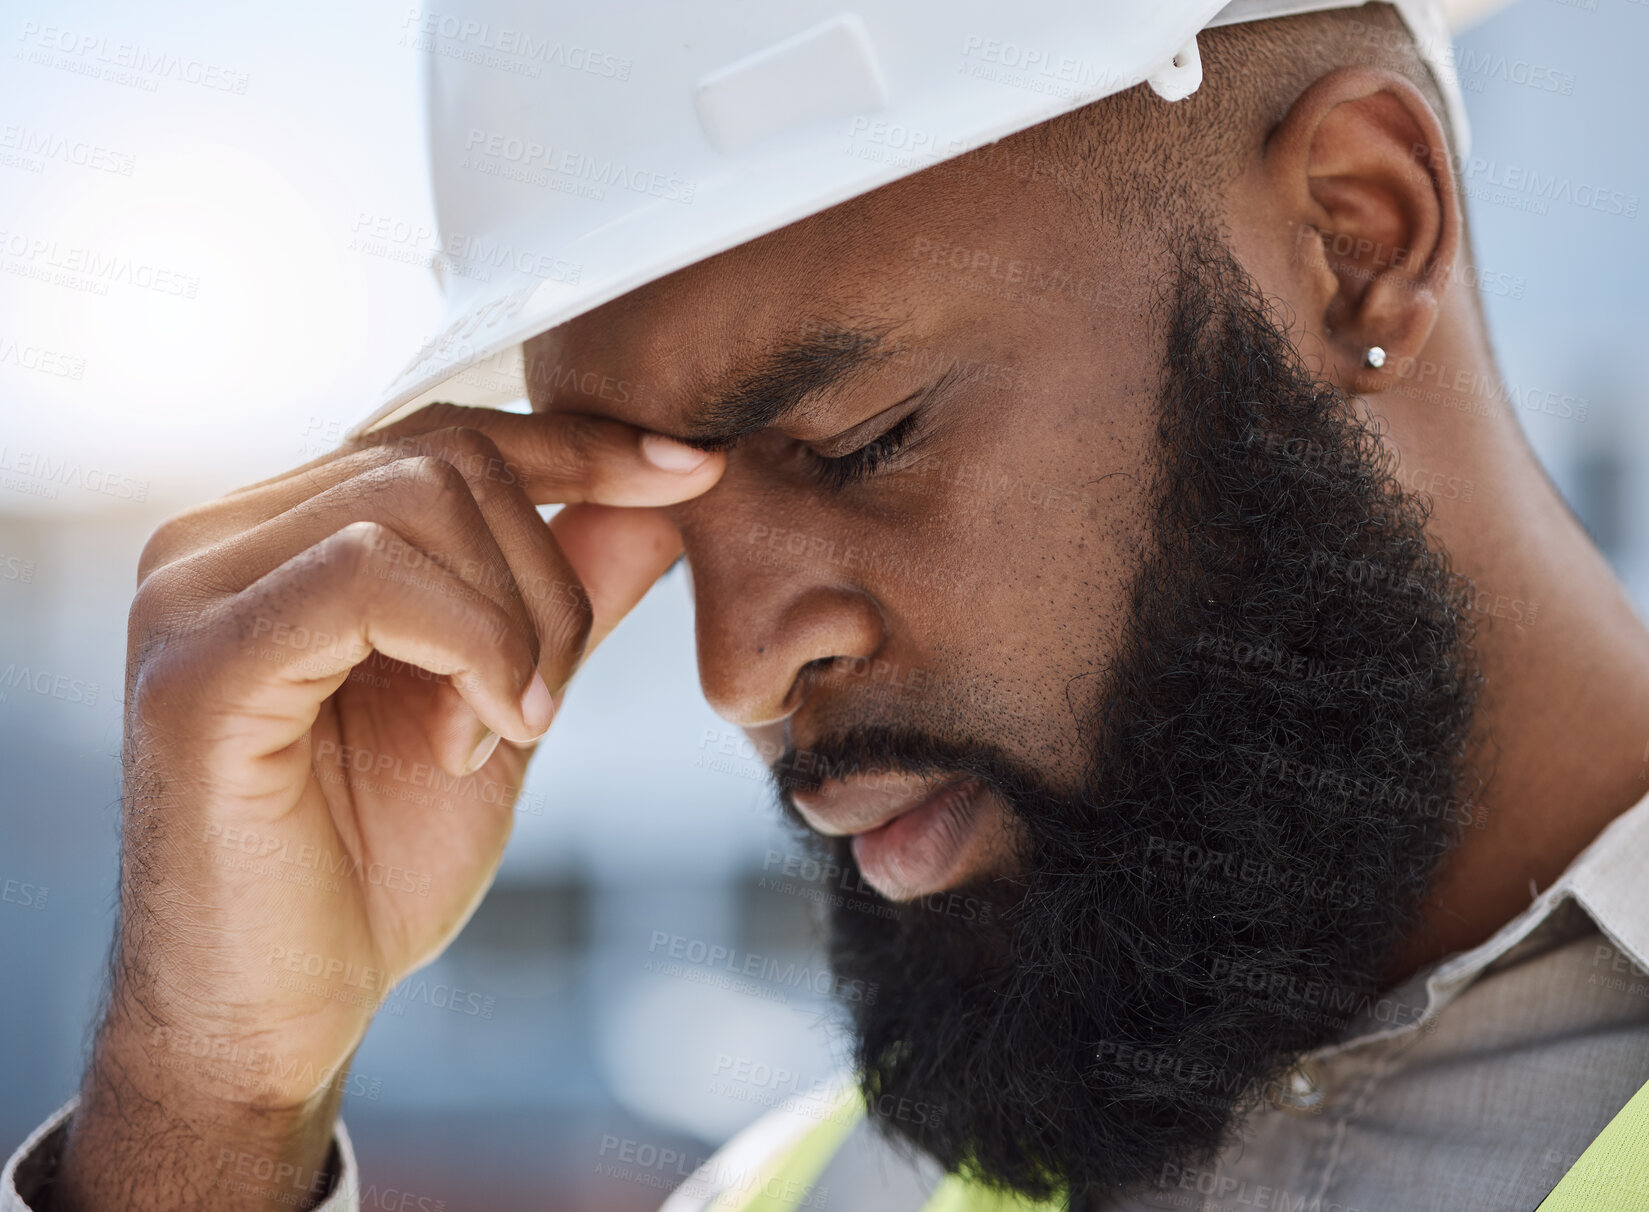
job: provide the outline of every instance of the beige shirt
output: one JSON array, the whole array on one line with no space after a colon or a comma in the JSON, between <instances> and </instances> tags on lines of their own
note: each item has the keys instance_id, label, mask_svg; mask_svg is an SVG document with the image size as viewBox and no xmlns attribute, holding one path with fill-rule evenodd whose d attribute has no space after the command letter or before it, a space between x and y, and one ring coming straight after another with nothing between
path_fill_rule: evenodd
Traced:
<instances>
[{"instance_id":1,"label":"beige shirt","mask_svg":"<svg viewBox=\"0 0 1649 1212\"><path fill-rule=\"evenodd\" d=\"M1481 946L1438 962L1368 1006L1338 1043L1315 1052L1245 1120L1234 1143L1208 1169L1172 1171L1164 1193L1110 1205L1118 1212L1530 1212L1649 1076L1649 802L1648 798L1617 819L1531 905ZM878 1212L917 1212L941 1178L936 1166L895 1151L861 1122L812 1188L830 1207ZM765 1143L786 1140L788 1121L809 1122L792 1106L765 1116L711 1159L667 1204L667 1212L692 1212L761 1161ZM38 1129L11 1158L0 1181L0 1212L46 1212L46 1202L31 1204L51 1168L72 1101ZM359 1212L358 1175L347 1132L338 1124L339 1182L321 1212ZM1276 997L1310 1000L1310 990L1279 990Z\"/></svg>"}]
</instances>

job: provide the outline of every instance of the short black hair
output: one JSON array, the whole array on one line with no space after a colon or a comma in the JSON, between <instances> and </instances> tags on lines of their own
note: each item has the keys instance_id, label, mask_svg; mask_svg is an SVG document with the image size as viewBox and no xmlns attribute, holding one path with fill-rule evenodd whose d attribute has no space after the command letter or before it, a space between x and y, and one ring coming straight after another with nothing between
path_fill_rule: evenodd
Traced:
<instances>
[{"instance_id":1,"label":"short black hair","mask_svg":"<svg viewBox=\"0 0 1649 1212\"><path fill-rule=\"evenodd\" d=\"M1068 166L1062 178L1094 215L1122 228L1160 228L1165 220L1182 228L1194 207L1205 220L1228 184L1260 151L1267 136L1306 89L1328 72L1347 65L1390 69L1414 84L1442 118L1450 157L1456 154L1443 93L1406 24L1391 4L1371 3L1360 6L1216 27L1198 33L1204 83L1184 101L1166 102L1143 83L1051 120L1024 133L1047 162Z\"/></svg>"}]
</instances>

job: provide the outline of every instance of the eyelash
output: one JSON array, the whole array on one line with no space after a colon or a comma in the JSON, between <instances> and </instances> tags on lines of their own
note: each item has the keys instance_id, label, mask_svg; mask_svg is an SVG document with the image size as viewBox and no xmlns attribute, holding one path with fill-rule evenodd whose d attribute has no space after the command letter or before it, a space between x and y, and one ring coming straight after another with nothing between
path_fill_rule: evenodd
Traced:
<instances>
[{"instance_id":1,"label":"eyelash","mask_svg":"<svg viewBox=\"0 0 1649 1212\"><path fill-rule=\"evenodd\" d=\"M813 472L826 487L832 490L840 490L869 478L904 448L914 434L920 410L912 412L874 440L859 448L842 456L826 457L804 447Z\"/></svg>"}]
</instances>

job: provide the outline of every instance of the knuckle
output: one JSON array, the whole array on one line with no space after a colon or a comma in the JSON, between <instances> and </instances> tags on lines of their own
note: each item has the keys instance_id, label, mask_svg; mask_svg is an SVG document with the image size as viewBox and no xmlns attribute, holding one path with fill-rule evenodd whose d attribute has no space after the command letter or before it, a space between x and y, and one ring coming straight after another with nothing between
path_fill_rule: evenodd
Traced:
<instances>
[{"instance_id":1,"label":"knuckle","mask_svg":"<svg viewBox=\"0 0 1649 1212\"><path fill-rule=\"evenodd\" d=\"M470 667L474 675L488 681L496 680L500 683L523 680L519 671L533 667L532 630L488 600L480 599L472 602L458 617L461 621L458 625L466 645L472 654Z\"/></svg>"},{"instance_id":2,"label":"knuckle","mask_svg":"<svg viewBox=\"0 0 1649 1212\"><path fill-rule=\"evenodd\" d=\"M470 427L456 427L435 435L446 458L458 469L468 482L472 493L479 502L496 487L517 484L517 479L493 439L480 430Z\"/></svg>"},{"instance_id":3,"label":"knuckle","mask_svg":"<svg viewBox=\"0 0 1649 1212\"><path fill-rule=\"evenodd\" d=\"M422 497L446 500L458 495L468 496L468 486L461 471L445 459L433 454L413 454L399 460L390 467L389 474L392 481L405 490Z\"/></svg>"},{"instance_id":4,"label":"knuckle","mask_svg":"<svg viewBox=\"0 0 1649 1212\"><path fill-rule=\"evenodd\" d=\"M551 444L550 459L556 471L566 478L574 478L589 468L601 443L602 426L596 419L574 414L562 417L555 431L555 439Z\"/></svg>"},{"instance_id":5,"label":"knuckle","mask_svg":"<svg viewBox=\"0 0 1649 1212\"><path fill-rule=\"evenodd\" d=\"M219 668L212 662L202 667L199 645L193 641L213 630L222 618L221 608L179 610L167 582L175 578L163 571L135 594L128 622L127 694L127 728L175 717L209 688Z\"/></svg>"},{"instance_id":6,"label":"knuckle","mask_svg":"<svg viewBox=\"0 0 1649 1212\"><path fill-rule=\"evenodd\" d=\"M130 746L134 735L161 725L179 705L179 683L189 684L177 674L181 664L174 659L167 659L166 650L158 645L148 645L148 650L141 661L135 662L129 674L128 701L126 708L128 740Z\"/></svg>"},{"instance_id":7,"label":"knuckle","mask_svg":"<svg viewBox=\"0 0 1649 1212\"><path fill-rule=\"evenodd\" d=\"M551 596L547 609L549 628L546 646L557 652L568 652L576 656L583 653L594 624L593 608L588 594L580 584L560 586L560 591Z\"/></svg>"},{"instance_id":8,"label":"knuckle","mask_svg":"<svg viewBox=\"0 0 1649 1212\"><path fill-rule=\"evenodd\" d=\"M462 473L448 461L435 455L422 455L401 460L384 470L387 479L381 503L390 521L399 523L409 534L431 544L432 562L446 566L448 561L439 554L444 549L469 551L485 528L476 502Z\"/></svg>"},{"instance_id":9,"label":"knuckle","mask_svg":"<svg viewBox=\"0 0 1649 1212\"><path fill-rule=\"evenodd\" d=\"M199 531L198 508L188 510L165 519L148 538L138 561L138 574L140 583L156 570L174 561L194 546Z\"/></svg>"},{"instance_id":10,"label":"knuckle","mask_svg":"<svg viewBox=\"0 0 1649 1212\"><path fill-rule=\"evenodd\" d=\"M363 520L345 525L321 544L319 550L319 562L328 566L335 566L345 573L359 573L364 571L378 559L397 539L394 531L378 522Z\"/></svg>"},{"instance_id":11,"label":"knuckle","mask_svg":"<svg viewBox=\"0 0 1649 1212\"><path fill-rule=\"evenodd\" d=\"M535 668L539 649L537 638L530 621L518 620L504 612L500 611L497 617L495 634L499 635L502 642L500 646L506 664L518 684L525 684L525 674Z\"/></svg>"},{"instance_id":12,"label":"knuckle","mask_svg":"<svg viewBox=\"0 0 1649 1212\"><path fill-rule=\"evenodd\" d=\"M460 426L470 414L471 410L462 405L446 402L434 402L419 410L397 427L424 433Z\"/></svg>"},{"instance_id":13,"label":"knuckle","mask_svg":"<svg viewBox=\"0 0 1649 1212\"><path fill-rule=\"evenodd\" d=\"M165 565L143 577L134 594L128 613L128 633L134 639L151 635L160 627L172 610L177 593L173 575L169 575Z\"/></svg>"},{"instance_id":14,"label":"knuckle","mask_svg":"<svg viewBox=\"0 0 1649 1212\"><path fill-rule=\"evenodd\" d=\"M481 430L468 426L457 426L439 431L431 437L459 460L485 460L498 456L498 448L491 438Z\"/></svg>"},{"instance_id":15,"label":"knuckle","mask_svg":"<svg viewBox=\"0 0 1649 1212\"><path fill-rule=\"evenodd\" d=\"M406 439L374 445L348 455L347 465L352 475L363 475L378 472L410 454L417 453Z\"/></svg>"},{"instance_id":16,"label":"knuckle","mask_svg":"<svg viewBox=\"0 0 1649 1212\"><path fill-rule=\"evenodd\" d=\"M403 447L418 442L428 433L462 424L469 409L450 403L436 402L425 406L393 423L373 430L357 438L358 448L385 447Z\"/></svg>"}]
</instances>

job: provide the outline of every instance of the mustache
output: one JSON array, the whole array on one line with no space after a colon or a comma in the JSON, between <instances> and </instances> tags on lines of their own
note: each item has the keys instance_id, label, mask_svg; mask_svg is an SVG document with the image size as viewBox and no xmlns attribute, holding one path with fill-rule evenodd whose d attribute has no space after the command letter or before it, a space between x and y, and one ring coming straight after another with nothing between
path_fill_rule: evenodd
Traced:
<instances>
[{"instance_id":1,"label":"mustache","mask_svg":"<svg viewBox=\"0 0 1649 1212\"><path fill-rule=\"evenodd\" d=\"M794 794L817 792L828 780L872 780L879 775L908 775L945 778L977 777L1012 803L1057 794L1035 769L1019 761L994 743L974 738L945 737L912 726L869 724L821 735L805 747L787 746L768 769L778 801L792 823L807 828L794 803Z\"/></svg>"}]
</instances>

